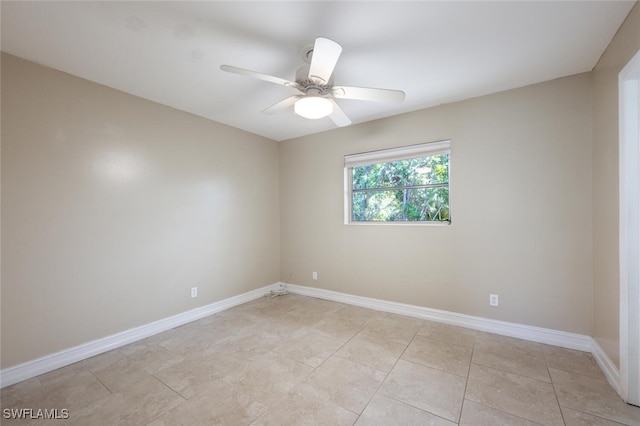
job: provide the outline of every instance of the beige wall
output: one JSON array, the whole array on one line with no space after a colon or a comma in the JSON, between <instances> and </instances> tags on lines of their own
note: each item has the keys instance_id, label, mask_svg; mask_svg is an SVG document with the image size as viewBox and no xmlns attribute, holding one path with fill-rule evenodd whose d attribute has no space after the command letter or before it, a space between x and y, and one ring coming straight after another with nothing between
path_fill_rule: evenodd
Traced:
<instances>
[{"instance_id":1,"label":"beige wall","mask_svg":"<svg viewBox=\"0 0 640 426\"><path fill-rule=\"evenodd\" d=\"M593 208L594 222L594 325L593 336L611 359L618 365L619 361L619 247L618 228L619 224L618 175L618 74L626 64L640 48L640 5L636 4L629 14L592 73L594 105Z\"/></svg>"},{"instance_id":2,"label":"beige wall","mask_svg":"<svg viewBox=\"0 0 640 426\"><path fill-rule=\"evenodd\" d=\"M288 141L281 142L281 277L294 283L347 293L590 335L592 330L592 145L591 75L583 74L505 92ZM343 155L353 153L451 138L451 196L453 225L446 226L343 225ZM489 292L500 294L500 307L493 308L488 305ZM318 281L312 281L312 271L318 271Z\"/></svg>"},{"instance_id":3,"label":"beige wall","mask_svg":"<svg viewBox=\"0 0 640 426\"><path fill-rule=\"evenodd\" d=\"M10 366L279 281L279 225L278 150L277 143L3 54L2 69L2 369ZM191 286L199 286L199 298L190 299Z\"/></svg>"}]
</instances>

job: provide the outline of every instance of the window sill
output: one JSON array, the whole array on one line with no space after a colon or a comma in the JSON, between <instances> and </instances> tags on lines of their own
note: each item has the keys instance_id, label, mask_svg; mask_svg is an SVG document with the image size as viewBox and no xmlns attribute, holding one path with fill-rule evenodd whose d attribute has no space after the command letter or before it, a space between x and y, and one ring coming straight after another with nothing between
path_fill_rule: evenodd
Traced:
<instances>
[{"instance_id":1,"label":"window sill","mask_svg":"<svg viewBox=\"0 0 640 426\"><path fill-rule=\"evenodd\" d=\"M425 222L393 221L389 221L385 222L381 221L371 221L367 222L361 221L363 222L345 222L344 225L365 226L425 226L430 227L434 226L437 227L447 227L452 225L451 221L433 222Z\"/></svg>"}]
</instances>

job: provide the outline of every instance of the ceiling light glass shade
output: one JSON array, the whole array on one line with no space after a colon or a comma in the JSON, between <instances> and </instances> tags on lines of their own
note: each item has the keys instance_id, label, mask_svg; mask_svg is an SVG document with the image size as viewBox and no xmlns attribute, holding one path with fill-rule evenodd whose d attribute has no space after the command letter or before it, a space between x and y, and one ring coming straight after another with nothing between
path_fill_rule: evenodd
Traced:
<instances>
[{"instance_id":1,"label":"ceiling light glass shade","mask_svg":"<svg viewBox=\"0 0 640 426\"><path fill-rule=\"evenodd\" d=\"M308 119L317 119L325 117L329 115L333 112L333 106L331 101L326 98L315 96L307 96L295 101L294 110L296 114Z\"/></svg>"}]
</instances>

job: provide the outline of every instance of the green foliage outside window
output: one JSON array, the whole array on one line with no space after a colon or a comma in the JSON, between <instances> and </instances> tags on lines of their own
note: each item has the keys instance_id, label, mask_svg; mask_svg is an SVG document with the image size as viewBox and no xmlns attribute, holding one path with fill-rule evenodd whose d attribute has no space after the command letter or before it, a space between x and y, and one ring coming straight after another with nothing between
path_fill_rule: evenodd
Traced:
<instances>
[{"instance_id":1,"label":"green foliage outside window","mask_svg":"<svg viewBox=\"0 0 640 426\"><path fill-rule=\"evenodd\" d=\"M449 153L425 157L352 167L352 221L449 221Z\"/></svg>"}]
</instances>

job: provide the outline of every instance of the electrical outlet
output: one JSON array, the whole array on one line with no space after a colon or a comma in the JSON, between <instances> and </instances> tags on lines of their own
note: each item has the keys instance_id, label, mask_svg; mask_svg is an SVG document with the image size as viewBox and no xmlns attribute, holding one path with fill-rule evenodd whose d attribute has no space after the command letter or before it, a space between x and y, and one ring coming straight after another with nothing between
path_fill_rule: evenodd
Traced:
<instances>
[{"instance_id":1,"label":"electrical outlet","mask_svg":"<svg viewBox=\"0 0 640 426\"><path fill-rule=\"evenodd\" d=\"M194 298L198 296L198 288L196 287L192 287L191 290L191 298Z\"/></svg>"},{"instance_id":2,"label":"electrical outlet","mask_svg":"<svg viewBox=\"0 0 640 426\"><path fill-rule=\"evenodd\" d=\"M495 306L495 307L499 306L499 296L496 294L490 294L490 296L489 301L491 306Z\"/></svg>"},{"instance_id":3,"label":"electrical outlet","mask_svg":"<svg viewBox=\"0 0 640 426\"><path fill-rule=\"evenodd\" d=\"M314 280L318 280L318 276L317 272L313 271L315 272L312 272L312 279Z\"/></svg>"}]
</instances>

